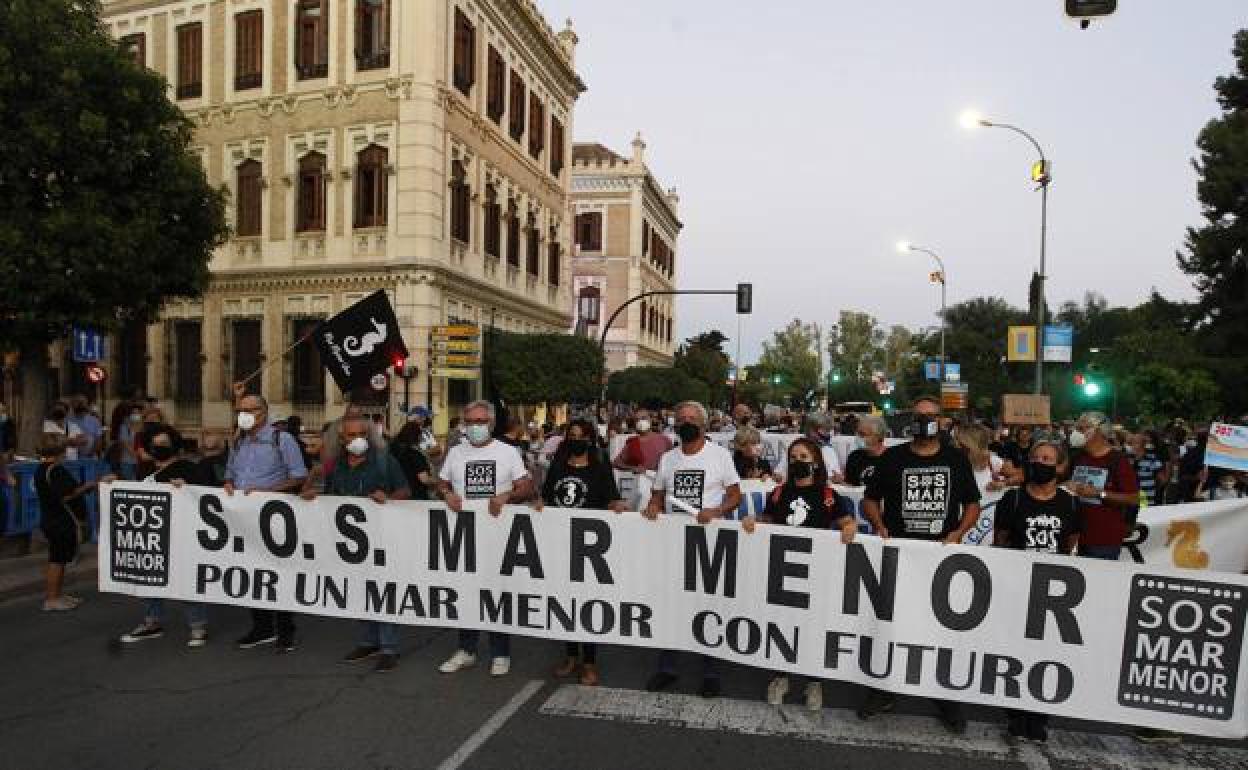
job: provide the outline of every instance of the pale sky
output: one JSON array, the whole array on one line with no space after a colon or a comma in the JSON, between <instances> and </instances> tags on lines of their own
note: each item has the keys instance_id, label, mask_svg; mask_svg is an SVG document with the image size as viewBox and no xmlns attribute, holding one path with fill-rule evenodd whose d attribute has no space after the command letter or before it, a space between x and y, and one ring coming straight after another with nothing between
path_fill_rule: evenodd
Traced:
<instances>
[{"instance_id":1,"label":"pale sky","mask_svg":"<svg viewBox=\"0 0 1248 770\"><path fill-rule=\"evenodd\" d=\"M1199 223L1192 159L1197 132L1217 111L1212 80L1232 70L1232 34L1248 24L1246 0L1123 0L1112 18L1083 31L1064 16L1061 0L770 0L766 4L741 0L538 0L556 31L571 16L580 39L576 67L589 88L575 107L575 139L601 142L626 155L636 130L647 140L647 163L664 186L676 186L681 197L677 279L681 288L732 288L738 280L755 283L755 313L746 319L742 340L747 364L757 356L761 340L793 317L829 324L843 308L869 311L884 324L936 325L939 287L929 283L930 257L895 252L895 241L906 238L942 254L949 272L949 302L993 294L1023 307L1030 273L1038 266L1040 201L1027 176L1035 152L1022 137L1001 129L964 130L957 118L969 106L998 121L1017 124L1037 138L1054 165L1049 199L1048 298L1051 308L1094 288L1115 304L1135 304L1154 286L1170 298L1195 296L1173 259L1188 225ZM737 325L731 297L689 297L678 300L678 337L716 327L735 338Z\"/></svg>"}]
</instances>

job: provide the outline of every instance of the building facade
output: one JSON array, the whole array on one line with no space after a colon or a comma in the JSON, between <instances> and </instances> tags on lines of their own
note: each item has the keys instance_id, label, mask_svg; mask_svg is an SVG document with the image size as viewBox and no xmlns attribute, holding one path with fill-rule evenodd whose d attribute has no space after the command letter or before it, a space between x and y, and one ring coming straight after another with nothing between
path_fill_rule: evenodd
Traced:
<instances>
[{"instance_id":1,"label":"building facade","mask_svg":"<svg viewBox=\"0 0 1248 770\"><path fill-rule=\"evenodd\" d=\"M122 331L111 347L111 379L115 390L137 385L160 398L168 416L185 428L229 425L231 383L263 370L250 387L268 397L274 415L297 414L311 427L340 413L344 401L352 397L392 416L404 403L431 404L440 417L479 394L479 382L429 378L430 329L439 324L469 322L519 332L563 331L571 322L569 179L573 107L584 86L574 70L575 32L553 32L532 0L104 0L104 24L141 64L166 76L170 95L195 123L197 150L210 182L228 189L231 238L212 258L212 282L201 300L169 302L159 323ZM320 321L380 288L390 293L417 375L407 384L395 377L383 391L342 394L328 378L310 341L298 345Z\"/></svg>"},{"instance_id":2,"label":"building facade","mask_svg":"<svg viewBox=\"0 0 1248 770\"><path fill-rule=\"evenodd\" d=\"M600 300L598 323L588 325L578 318L575 325L598 340L604 326L626 301L647 291L674 291L677 242L682 225L678 217L679 199L674 189L663 189L645 164L645 144L640 135L633 140L631 157L626 158L597 143L575 143L572 152L572 204L575 215L576 252L572 262L572 284L578 300L587 296ZM674 352L675 296L647 297L629 305L610 327L606 339L607 368L612 371L634 366L671 366Z\"/></svg>"}]
</instances>

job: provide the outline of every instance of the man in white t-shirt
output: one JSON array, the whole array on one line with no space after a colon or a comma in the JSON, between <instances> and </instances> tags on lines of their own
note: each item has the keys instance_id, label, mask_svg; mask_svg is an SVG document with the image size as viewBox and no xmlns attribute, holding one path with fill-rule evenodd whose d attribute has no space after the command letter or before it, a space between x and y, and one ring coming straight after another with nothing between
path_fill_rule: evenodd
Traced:
<instances>
[{"instance_id":1,"label":"man in white t-shirt","mask_svg":"<svg viewBox=\"0 0 1248 770\"><path fill-rule=\"evenodd\" d=\"M466 440L451 447L439 473L438 492L452 511L461 512L464 501L487 499L490 515L497 517L505 504L523 502L532 496L532 482L519 451L514 447L492 438L496 411L489 401L476 401L462 408L462 419ZM475 664L480 631L464 630L459 632L459 647L451 657L438 668L443 673L454 673ZM510 669L510 635L490 632L491 676L504 676Z\"/></svg>"},{"instance_id":2,"label":"man in white t-shirt","mask_svg":"<svg viewBox=\"0 0 1248 770\"><path fill-rule=\"evenodd\" d=\"M698 524L705 524L737 510L740 500L740 480L729 451L706 438L708 416L704 407L696 402L682 402L675 409L676 431L681 445L664 454L660 460L649 503L642 515L654 521L661 513L695 515ZM677 652L665 649L659 654L658 671L646 682L649 691L664 691L677 681ZM702 655L703 681L700 692L703 697L715 697L722 691L715 658Z\"/></svg>"}]
</instances>

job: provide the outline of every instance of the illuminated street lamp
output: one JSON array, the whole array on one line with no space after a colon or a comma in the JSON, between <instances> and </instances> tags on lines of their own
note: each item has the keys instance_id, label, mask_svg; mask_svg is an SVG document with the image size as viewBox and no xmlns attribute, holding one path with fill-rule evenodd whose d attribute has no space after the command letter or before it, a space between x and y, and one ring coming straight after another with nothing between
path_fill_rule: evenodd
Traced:
<instances>
[{"instance_id":1,"label":"illuminated street lamp","mask_svg":"<svg viewBox=\"0 0 1248 770\"><path fill-rule=\"evenodd\" d=\"M946 355L945 346L946 324L946 307L947 275L944 263L940 256L933 251L906 241L899 241L896 248L900 253L917 252L925 253L933 258L939 267L938 271L930 274L931 281L941 283L941 305L940 346L940 382L944 382Z\"/></svg>"}]
</instances>

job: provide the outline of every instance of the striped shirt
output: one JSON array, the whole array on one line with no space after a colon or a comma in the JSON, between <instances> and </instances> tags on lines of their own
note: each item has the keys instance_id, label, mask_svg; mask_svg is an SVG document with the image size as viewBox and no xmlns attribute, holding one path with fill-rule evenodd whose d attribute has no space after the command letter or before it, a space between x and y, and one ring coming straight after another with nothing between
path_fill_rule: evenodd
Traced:
<instances>
[{"instance_id":1,"label":"striped shirt","mask_svg":"<svg viewBox=\"0 0 1248 770\"><path fill-rule=\"evenodd\" d=\"M1135 458L1134 465L1140 489L1145 495L1149 505L1155 505L1157 501L1157 475L1164 466L1164 462L1153 452L1148 451L1141 457Z\"/></svg>"}]
</instances>

